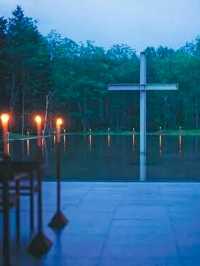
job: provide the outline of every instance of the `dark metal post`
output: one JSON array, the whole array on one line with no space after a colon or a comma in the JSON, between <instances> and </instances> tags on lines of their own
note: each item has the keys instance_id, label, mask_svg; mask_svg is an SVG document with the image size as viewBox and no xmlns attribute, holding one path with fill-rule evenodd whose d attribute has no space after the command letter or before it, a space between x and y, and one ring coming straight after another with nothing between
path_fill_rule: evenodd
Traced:
<instances>
[{"instance_id":1,"label":"dark metal post","mask_svg":"<svg viewBox=\"0 0 200 266\"><path fill-rule=\"evenodd\" d=\"M2 184L3 182L3 262L4 264L2 265L10 266L10 231L9 227L10 223L9 216L9 182L7 178L7 177L3 180Z\"/></svg>"},{"instance_id":2,"label":"dark metal post","mask_svg":"<svg viewBox=\"0 0 200 266\"><path fill-rule=\"evenodd\" d=\"M43 255L48 252L52 245L52 242L46 236L43 231L43 214L42 191L42 165L41 167L42 161L42 152L40 144L38 147L38 154L39 160L37 168L38 188L38 212L37 216L38 220L38 226L36 235L34 237L28 247L28 250L33 256L38 257L42 256Z\"/></svg>"},{"instance_id":3,"label":"dark metal post","mask_svg":"<svg viewBox=\"0 0 200 266\"><path fill-rule=\"evenodd\" d=\"M60 212L61 210L61 177L60 173L61 171L60 167L61 165L60 158L61 160L60 156L61 157L60 151L61 153L60 147L61 149L60 143L57 143L56 151L57 157L56 164L56 168L57 184L57 211Z\"/></svg>"},{"instance_id":4,"label":"dark metal post","mask_svg":"<svg viewBox=\"0 0 200 266\"><path fill-rule=\"evenodd\" d=\"M56 141L56 178L57 192L56 190L57 196L57 200L56 205L57 207L56 212L52 218L49 224L50 227L55 230L58 229L60 229L67 225L69 222L68 220L62 212L61 209L61 147L60 136L60 132L61 131L57 130Z\"/></svg>"},{"instance_id":5,"label":"dark metal post","mask_svg":"<svg viewBox=\"0 0 200 266\"><path fill-rule=\"evenodd\" d=\"M30 224L31 234L34 230L34 178L33 173L31 173L30 180Z\"/></svg>"},{"instance_id":6,"label":"dark metal post","mask_svg":"<svg viewBox=\"0 0 200 266\"><path fill-rule=\"evenodd\" d=\"M16 239L18 243L20 240L20 181L18 178L16 181Z\"/></svg>"}]
</instances>

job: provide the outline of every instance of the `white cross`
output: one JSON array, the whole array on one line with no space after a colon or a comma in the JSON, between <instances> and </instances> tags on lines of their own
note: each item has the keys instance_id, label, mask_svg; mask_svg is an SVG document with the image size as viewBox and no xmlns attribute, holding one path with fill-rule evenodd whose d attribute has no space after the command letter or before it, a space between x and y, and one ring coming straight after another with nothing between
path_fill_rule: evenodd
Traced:
<instances>
[{"instance_id":1,"label":"white cross","mask_svg":"<svg viewBox=\"0 0 200 266\"><path fill-rule=\"evenodd\" d=\"M143 157L145 158L144 162L146 159L146 95L147 91L151 91L155 90L155 91L159 90L163 91L168 90L177 90L179 85L175 84L147 84L146 69L147 69L146 64L146 56L144 52L143 51L140 55L140 84L117 84L109 85L108 90L111 91L140 91L140 155L141 153L140 160L140 162Z\"/></svg>"},{"instance_id":2,"label":"white cross","mask_svg":"<svg viewBox=\"0 0 200 266\"><path fill-rule=\"evenodd\" d=\"M144 52L140 54L140 84L114 84L109 86L108 89L110 91L139 91L140 93L140 181L145 181L146 179L146 126L146 97L147 91L158 90L164 91L167 90L177 90L179 85L175 84L147 84L147 79L146 68L147 70L146 57Z\"/></svg>"}]
</instances>

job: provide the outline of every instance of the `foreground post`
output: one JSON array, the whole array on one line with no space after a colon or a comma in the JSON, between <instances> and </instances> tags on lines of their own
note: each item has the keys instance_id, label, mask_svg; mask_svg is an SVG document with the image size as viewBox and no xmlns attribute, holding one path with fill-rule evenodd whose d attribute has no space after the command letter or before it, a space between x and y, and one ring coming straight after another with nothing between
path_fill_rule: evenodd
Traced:
<instances>
[{"instance_id":1,"label":"foreground post","mask_svg":"<svg viewBox=\"0 0 200 266\"><path fill-rule=\"evenodd\" d=\"M3 261L4 265L9 266L11 265L10 260L10 230L9 225L10 227L9 212L9 200L10 202L9 193L9 178L10 178L9 174L5 173L5 175L2 182L3 186L3 193L2 197L3 201ZM1 124L3 132L3 153L4 159L8 159L8 129L9 115L5 113L3 114L2 114L0 118L1 120ZM8 166L7 168L6 166L6 172L8 171L9 173L9 163L7 160Z\"/></svg>"},{"instance_id":2,"label":"foreground post","mask_svg":"<svg viewBox=\"0 0 200 266\"><path fill-rule=\"evenodd\" d=\"M56 212L52 218L49 224L50 227L54 229L60 229L67 225L69 221L68 220L64 215L61 210L61 127L63 123L63 121L61 118L57 118L59 119L56 119L56 174L57 192L56 190L57 196L57 207Z\"/></svg>"},{"instance_id":3,"label":"foreground post","mask_svg":"<svg viewBox=\"0 0 200 266\"><path fill-rule=\"evenodd\" d=\"M1 123L3 132L3 153L4 157L10 156L9 155L9 150L8 146L9 142L8 138L9 136L8 129L8 125L10 118L9 114L5 113L2 113L0 119L1 119Z\"/></svg>"},{"instance_id":4,"label":"foreground post","mask_svg":"<svg viewBox=\"0 0 200 266\"><path fill-rule=\"evenodd\" d=\"M39 257L48 252L52 245L52 243L46 236L43 231L43 210L42 205L43 207L42 198L42 172L41 165L39 165L37 169L38 183L38 216L37 214L38 222L38 227L37 232L35 236L32 240L28 248L28 250L33 256L38 257ZM38 154L37 155L38 159L37 160L41 162L42 160L42 146L41 137L42 120L41 116L37 115L35 118L35 121L37 129L37 150Z\"/></svg>"}]
</instances>

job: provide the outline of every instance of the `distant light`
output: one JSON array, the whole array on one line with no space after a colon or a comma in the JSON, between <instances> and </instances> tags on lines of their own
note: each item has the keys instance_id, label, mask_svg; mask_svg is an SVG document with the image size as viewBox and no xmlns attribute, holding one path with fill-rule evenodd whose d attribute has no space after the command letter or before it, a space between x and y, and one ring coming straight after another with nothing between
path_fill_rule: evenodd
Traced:
<instances>
[{"instance_id":1,"label":"distant light","mask_svg":"<svg viewBox=\"0 0 200 266\"><path fill-rule=\"evenodd\" d=\"M35 119L36 124L39 124L37 125L41 124L42 120L41 116L40 115L36 115L34 121Z\"/></svg>"},{"instance_id":2,"label":"distant light","mask_svg":"<svg viewBox=\"0 0 200 266\"><path fill-rule=\"evenodd\" d=\"M5 113L1 114L0 118L3 125L7 124L10 118L9 114Z\"/></svg>"},{"instance_id":3,"label":"distant light","mask_svg":"<svg viewBox=\"0 0 200 266\"><path fill-rule=\"evenodd\" d=\"M63 125L63 119L61 118L57 118L56 121L56 127L61 127L59 126Z\"/></svg>"}]
</instances>

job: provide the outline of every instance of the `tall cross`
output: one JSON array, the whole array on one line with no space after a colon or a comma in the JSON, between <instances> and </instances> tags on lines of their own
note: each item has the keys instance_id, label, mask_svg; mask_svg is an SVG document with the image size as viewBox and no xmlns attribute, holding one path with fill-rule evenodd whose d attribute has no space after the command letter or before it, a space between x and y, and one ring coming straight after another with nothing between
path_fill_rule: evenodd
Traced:
<instances>
[{"instance_id":1,"label":"tall cross","mask_svg":"<svg viewBox=\"0 0 200 266\"><path fill-rule=\"evenodd\" d=\"M144 52L143 51L140 55L140 84L117 84L109 85L108 90L111 91L140 91L140 153L146 155L146 103L146 97L147 91L151 91L155 90L156 91L161 90L159 91L171 90L173 91L178 89L178 85L176 84L147 84L147 70L146 72L147 67L146 60L146 56Z\"/></svg>"}]
</instances>

